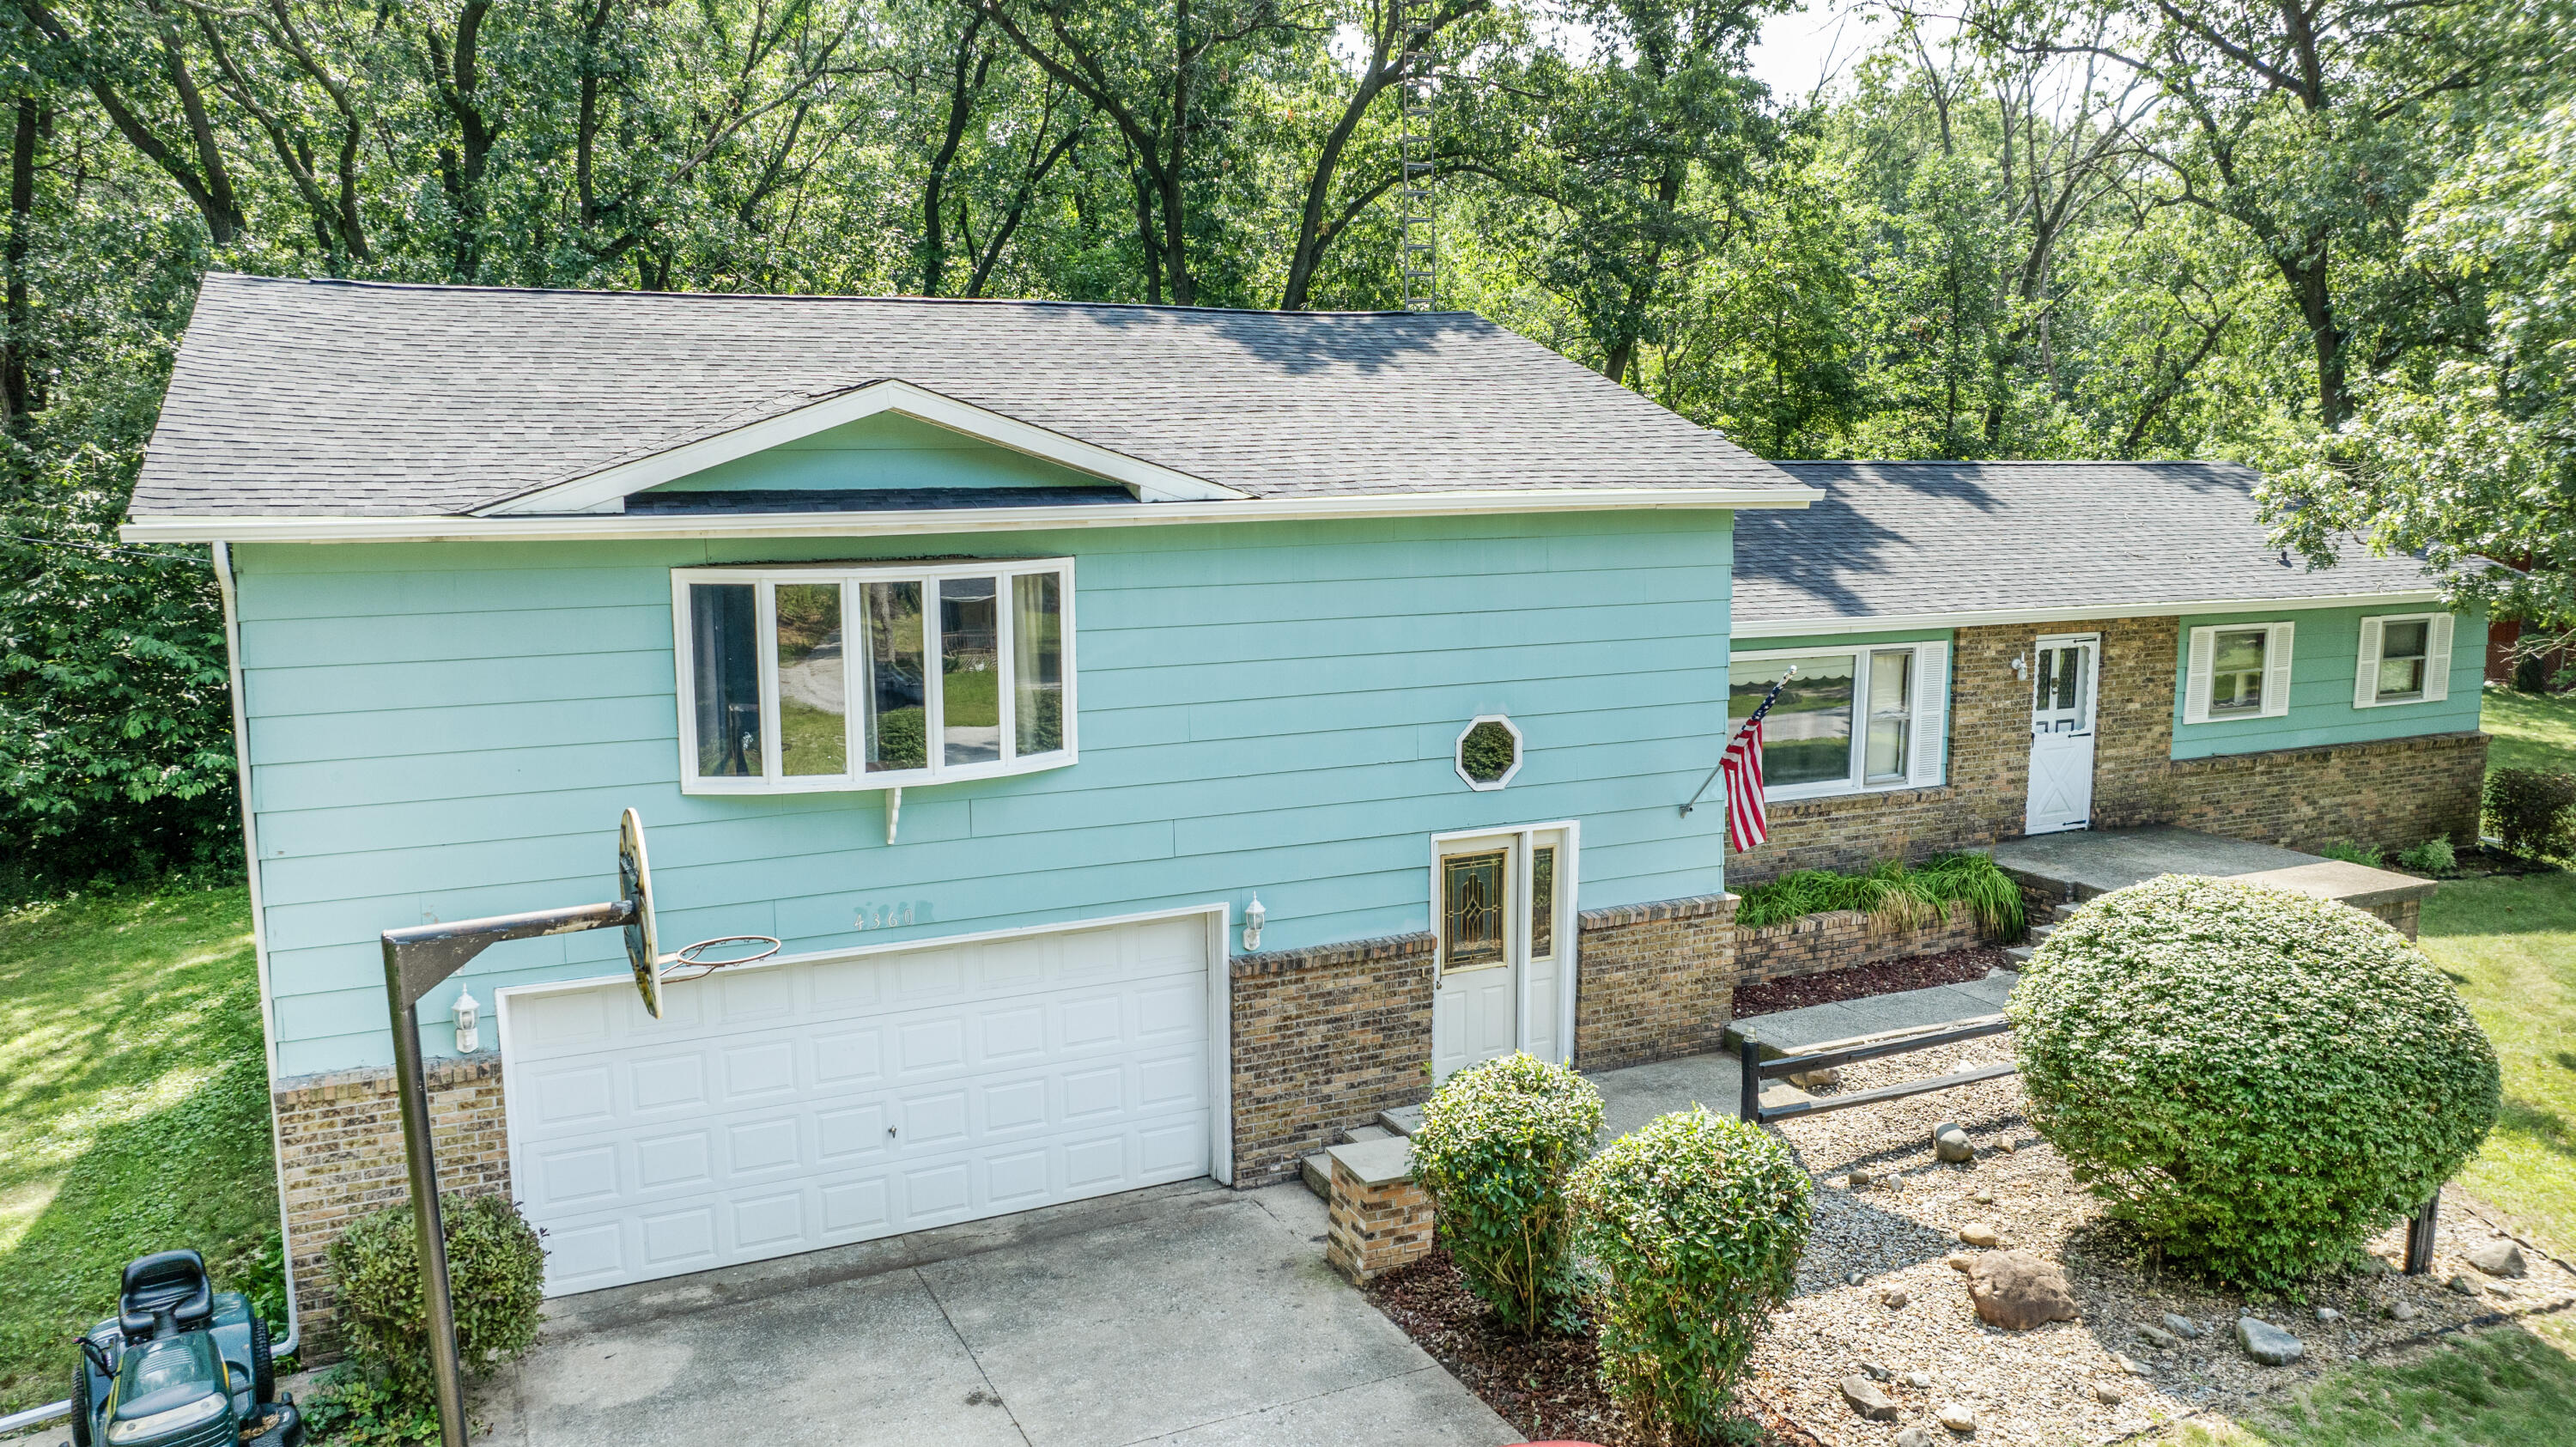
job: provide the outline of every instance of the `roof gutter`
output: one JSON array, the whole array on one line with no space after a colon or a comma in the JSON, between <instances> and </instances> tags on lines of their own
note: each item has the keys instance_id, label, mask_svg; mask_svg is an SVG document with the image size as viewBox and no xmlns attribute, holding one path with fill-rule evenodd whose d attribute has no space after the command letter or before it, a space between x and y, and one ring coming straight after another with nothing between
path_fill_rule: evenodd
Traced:
<instances>
[{"instance_id":1,"label":"roof gutter","mask_svg":"<svg viewBox=\"0 0 2576 1447\"><path fill-rule=\"evenodd\" d=\"M668 515L642 514L362 517L332 516L150 516L127 522L119 531L124 541L140 543L547 541L753 537L881 537L1221 523L1527 514L1626 510L1804 508L1825 495L1806 485L1751 488L1652 488L1466 491L1423 494L864 512Z\"/></svg>"},{"instance_id":2,"label":"roof gutter","mask_svg":"<svg viewBox=\"0 0 2576 1447\"><path fill-rule=\"evenodd\" d=\"M1839 616L1755 620L1738 617L1731 628L1732 637L1744 639L1871 633L1942 628L2003 626L2154 617L2439 603L2442 594L2430 588L2387 592L2320 595L2296 598L2208 599L2168 602L2098 603L2056 608L1995 610L1851 617Z\"/></svg>"}]
</instances>

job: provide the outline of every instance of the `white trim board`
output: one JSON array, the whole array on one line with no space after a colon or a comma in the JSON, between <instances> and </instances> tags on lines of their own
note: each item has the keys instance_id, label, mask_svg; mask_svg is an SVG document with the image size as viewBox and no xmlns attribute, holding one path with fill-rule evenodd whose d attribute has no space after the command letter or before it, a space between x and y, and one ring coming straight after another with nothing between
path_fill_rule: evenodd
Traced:
<instances>
[{"instance_id":1,"label":"white trim board","mask_svg":"<svg viewBox=\"0 0 2576 1447\"><path fill-rule=\"evenodd\" d=\"M1610 511L1804 508L1823 494L1804 486L1737 488L1598 488L1495 490L1217 501L769 514L512 516L161 516L126 522L119 534L127 542L401 542L838 537L843 538L998 533L1097 527Z\"/></svg>"},{"instance_id":2,"label":"white trim board","mask_svg":"<svg viewBox=\"0 0 2576 1447\"><path fill-rule=\"evenodd\" d=\"M1245 496L1236 490L951 398L897 378L867 384L759 421L568 480L529 489L473 509L477 515L621 513L625 496L874 415L893 412L1123 485L1141 502L1230 499Z\"/></svg>"},{"instance_id":3,"label":"white trim board","mask_svg":"<svg viewBox=\"0 0 2576 1447\"><path fill-rule=\"evenodd\" d=\"M2191 600L2182 602L2102 603L2043 609L2007 609L1928 614L1803 618L1784 620L1736 620L1731 631L1735 638L1833 637L1935 628L1982 627L2225 613L2258 613L2335 608L2438 603L2440 592L2429 588L2415 591L2280 598Z\"/></svg>"}]
</instances>

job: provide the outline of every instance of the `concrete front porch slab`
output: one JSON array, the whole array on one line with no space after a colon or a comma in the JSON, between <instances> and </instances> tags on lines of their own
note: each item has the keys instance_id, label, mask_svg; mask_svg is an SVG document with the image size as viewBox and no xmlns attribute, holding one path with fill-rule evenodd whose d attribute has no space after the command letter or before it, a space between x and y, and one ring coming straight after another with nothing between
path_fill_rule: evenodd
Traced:
<instances>
[{"instance_id":1,"label":"concrete front porch slab","mask_svg":"<svg viewBox=\"0 0 2576 1447\"><path fill-rule=\"evenodd\" d=\"M635 1295L550 1311L546 1339L477 1392L478 1442L518 1447L731 1447L737 1443L1093 1447L1162 1442L1253 1447L1379 1439L1433 1447L1488 1447L1521 1437L1324 1265L1325 1207L1298 1185L1245 1192L1165 1189L1102 1202L1087 1226L1077 1211L1055 1214L1052 1229L1015 1231L995 1223L953 1241L962 1255L921 1240L821 1271L822 1279L663 1284L655 1311Z\"/></svg>"},{"instance_id":2,"label":"concrete front porch slab","mask_svg":"<svg viewBox=\"0 0 2576 1447\"><path fill-rule=\"evenodd\" d=\"M2121 830L2075 830L1996 843L1989 852L1999 867L2023 882L2077 901L2168 874L2247 879L2339 900L2363 909L2429 896L2438 886L2431 881L2273 846L2166 826Z\"/></svg>"}]
</instances>

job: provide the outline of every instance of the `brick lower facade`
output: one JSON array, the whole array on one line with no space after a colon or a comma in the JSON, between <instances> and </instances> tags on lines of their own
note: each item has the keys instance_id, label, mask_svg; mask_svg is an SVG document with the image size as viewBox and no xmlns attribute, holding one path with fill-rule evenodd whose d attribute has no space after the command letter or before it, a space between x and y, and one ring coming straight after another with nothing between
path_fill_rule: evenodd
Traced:
<instances>
[{"instance_id":1,"label":"brick lower facade","mask_svg":"<svg viewBox=\"0 0 2576 1447\"><path fill-rule=\"evenodd\" d=\"M281 1155L281 1190L297 1300L301 1360L308 1366L335 1361L342 1351L328 1251L354 1220L409 1198L398 1094L391 1070L341 1072L280 1082L271 1094ZM428 1069L433 1139L442 1192L509 1193L510 1181L502 1073L496 1054L431 1062Z\"/></svg>"},{"instance_id":2,"label":"brick lower facade","mask_svg":"<svg viewBox=\"0 0 2576 1447\"><path fill-rule=\"evenodd\" d=\"M1238 955L1230 961L1232 1000L1233 1167L1237 1186L1272 1184L1295 1175L1300 1158L1337 1140L1344 1129L1372 1121L1381 1110L1418 1102L1428 1096L1432 1048L1433 936L1423 932L1311 949Z\"/></svg>"},{"instance_id":3,"label":"brick lower facade","mask_svg":"<svg viewBox=\"0 0 2576 1447\"><path fill-rule=\"evenodd\" d=\"M2440 836L2465 845L2477 837L2488 740L2482 732L2463 732L2353 745L2338 745L2177 761L2172 766L2172 822L2207 832L2310 851L2344 841L2395 851Z\"/></svg>"},{"instance_id":4,"label":"brick lower facade","mask_svg":"<svg viewBox=\"0 0 2576 1447\"><path fill-rule=\"evenodd\" d=\"M1736 983L1760 983L1971 947L1986 942L1985 931L1973 912L1964 904L1953 903L1941 920L1911 927L1889 927L1878 917L1854 911L1829 911L1758 929L1735 930Z\"/></svg>"},{"instance_id":5,"label":"brick lower facade","mask_svg":"<svg viewBox=\"0 0 2576 1447\"><path fill-rule=\"evenodd\" d=\"M1736 975L1734 914L1737 896L1719 893L1635 906L1584 911L1580 919L1574 1064L1585 1070L1603 1070L1716 1050L1723 1041Z\"/></svg>"}]
</instances>

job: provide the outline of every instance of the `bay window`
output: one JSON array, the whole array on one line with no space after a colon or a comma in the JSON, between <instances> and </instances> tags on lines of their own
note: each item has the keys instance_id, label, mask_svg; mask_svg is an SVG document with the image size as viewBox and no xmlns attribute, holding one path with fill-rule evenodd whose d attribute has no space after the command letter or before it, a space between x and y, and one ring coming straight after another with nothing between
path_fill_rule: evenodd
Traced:
<instances>
[{"instance_id":1,"label":"bay window","mask_svg":"<svg viewBox=\"0 0 2576 1447\"><path fill-rule=\"evenodd\" d=\"M786 792L891 788L1060 767L1074 761L1069 559L689 569L674 572L684 787L689 792Z\"/></svg>"}]
</instances>

